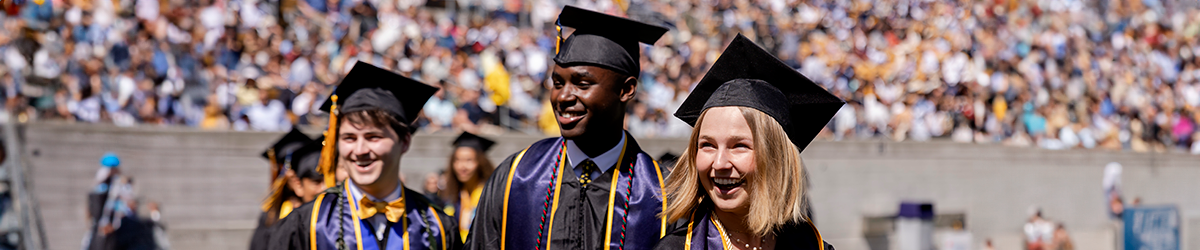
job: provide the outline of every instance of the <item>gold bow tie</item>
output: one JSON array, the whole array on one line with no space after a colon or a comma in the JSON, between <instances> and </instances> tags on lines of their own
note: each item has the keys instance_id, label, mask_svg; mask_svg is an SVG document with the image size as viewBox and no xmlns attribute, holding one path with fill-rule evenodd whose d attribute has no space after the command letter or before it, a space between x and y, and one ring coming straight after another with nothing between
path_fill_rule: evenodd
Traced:
<instances>
[{"instance_id":1,"label":"gold bow tie","mask_svg":"<svg viewBox=\"0 0 1200 250\"><path fill-rule=\"evenodd\" d=\"M399 222L405 212L405 205L403 197L389 203L377 202L372 201L366 197L363 197L359 203L361 210L359 210L360 218L365 219L370 218L380 212L384 213L388 221L394 223Z\"/></svg>"}]
</instances>

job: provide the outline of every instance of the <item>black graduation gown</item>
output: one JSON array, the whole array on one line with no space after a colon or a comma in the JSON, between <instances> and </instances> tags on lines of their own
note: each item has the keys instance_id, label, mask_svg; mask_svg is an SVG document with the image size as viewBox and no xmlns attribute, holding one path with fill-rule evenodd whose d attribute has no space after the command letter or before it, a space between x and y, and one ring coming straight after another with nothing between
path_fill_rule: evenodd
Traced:
<instances>
[{"instance_id":1,"label":"black graduation gown","mask_svg":"<svg viewBox=\"0 0 1200 250\"><path fill-rule=\"evenodd\" d=\"M458 250L463 248L457 225L457 221L443 213L441 208L433 207L423 195L404 187L406 223L413 225L406 230L394 222L389 230L389 239L381 242L376 240L372 231L360 231L363 242L357 241L354 228L347 228L345 232L346 249L358 249L355 244L360 242L365 246L361 249L401 249ZM274 225L270 236L268 250L291 250L300 249L309 250L315 242L319 249L334 249L337 232L325 232L337 227L323 222L336 223L331 221L339 209L335 205L338 200L347 201L336 197L346 192L340 185L323 193L313 202L307 203L295 209L284 218ZM405 240L396 238L404 231L411 232L407 248L399 247ZM351 218L349 208L342 206L343 218ZM317 241L312 240L311 234L318 231ZM318 209L319 217L314 218L314 209ZM428 219L431 213L435 213L436 219ZM377 247L382 243L391 247ZM315 218L318 225L312 225ZM364 224L360 229L370 226ZM427 232L435 229L439 232ZM439 243L430 244L431 240ZM430 249L433 245L437 249Z\"/></svg>"},{"instance_id":2,"label":"black graduation gown","mask_svg":"<svg viewBox=\"0 0 1200 250\"><path fill-rule=\"evenodd\" d=\"M249 250L264 250L268 249L268 244L272 229L275 227L271 225L267 225L267 221L269 214L266 212L262 212L259 217L257 227L254 229L250 243ZM276 225L279 223L277 221Z\"/></svg>"},{"instance_id":3,"label":"black graduation gown","mask_svg":"<svg viewBox=\"0 0 1200 250\"><path fill-rule=\"evenodd\" d=\"M495 249L534 249L536 244L543 249L587 249L605 249L606 237L610 249L649 249L662 235L673 230L675 225L661 222L656 215L662 211L661 188L669 170L658 166L640 148L632 137L626 137L626 145L619 166L611 168L592 180L585 188L570 166L561 169L561 182L557 192L548 192L550 183L549 170L554 168L555 156L561 154L563 138L550 138L537 142L524 151L512 155L498 165L485 186L478 205L475 218L465 247L472 250ZM541 168L548 171L521 176L526 172L510 174L518 157L522 158L515 167L526 169ZM555 193L557 202L545 202ZM619 172L617 184L613 185L614 174ZM538 221L549 213L553 213L553 217ZM629 225L624 233L621 227L623 223ZM630 168L636 170L631 179L629 172ZM550 227L549 233L543 230L542 226ZM624 221L616 216L628 215ZM609 221L610 211L616 215ZM628 238L622 243L621 234ZM520 180L531 184L517 184ZM616 186L616 194L609 192ZM631 200L630 204L626 205L623 200ZM626 212L622 206L631 206ZM527 195L530 199L518 198ZM539 236L543 231L548 236ZM550 237L548 245L545 237Z\"/></svg>"},{"instance_id":4,"label":"black graduation gown","mask_svg":"<svg viewBox=\"0 0 1200 250\"><path fill-rule=\"evenodd\" d=\"M685 249L700 250L723 250L720 234L715 232L709 223L696 223L692 221L709 221L707 209L703 214L694 215L690 220L681 219L676 225L675 230L661 239L653 249L658 250L681 250ZM776 250L834 250L833 246L824 241L815 227L807 222L800 222L786 225L775 233L776 242L774 246ZM688 242L688 233L693 233L691 240L694 242ZM688 248L689 243L692 247Z\"/></svg>"}]
</instances>

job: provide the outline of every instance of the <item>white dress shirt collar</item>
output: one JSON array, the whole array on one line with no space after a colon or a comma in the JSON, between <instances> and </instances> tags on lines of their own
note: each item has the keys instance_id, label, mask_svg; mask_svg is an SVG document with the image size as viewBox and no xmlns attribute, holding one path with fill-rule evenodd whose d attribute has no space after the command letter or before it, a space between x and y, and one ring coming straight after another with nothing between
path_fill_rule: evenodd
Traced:
<instances>
[{"instance_id":1,"label":"white dress shirt collar","mask_svg":"<svg viewBox=\"0 0 1200 250\"><path fill-rule=\"evenodd\" d=\"M584 160L591 159L600 169L598 170L602 173L606 172L614 166L620 158L626 142L626 135L624 131L622 131L620 142L612 148L596 157L588 157L585 153L580 150L573 140L567 140L566 146L567 152L567 160L572 168L577 168Z\"/></svg>"}]
</instances>

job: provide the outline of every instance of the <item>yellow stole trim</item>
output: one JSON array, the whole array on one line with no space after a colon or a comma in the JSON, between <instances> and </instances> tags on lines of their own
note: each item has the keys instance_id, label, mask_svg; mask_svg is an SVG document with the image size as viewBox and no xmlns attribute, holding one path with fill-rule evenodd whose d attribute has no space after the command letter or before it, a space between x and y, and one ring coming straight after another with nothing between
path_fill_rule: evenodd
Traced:
<instances>
[{"instance_id":1,"label":"yellow stole trim","mask_svg":"<svg viewBox=\"0 0 1200 250\"><path fill-rule=\"evenodd\" d=\"M720 222L716 219L715 213L711 214L710 215L709 219L710 219L717 229L720 236L722 240L722 249L727 249L729 246L730 242L728 238L727 239L727 234Z\"/></svg>"},{"instance_id":2,"label":"yellow stole trim","mask_svg":"<svg viewBox=\"0 0 1200 250\"><path fill-rule=\"evenodd\" d=\"M357 204L355 204L349 185L353 185L350 183L344 183L343 191L347 199L348 206L350 206L355 238L357 240L355 241L358 250L363 250L362 242L361 225L361 218L357 215L359 214ZM337 215L337 217L340 221L340 215Z\"/></svg>"},{"instance_id":3,"label":"yellow stole trim","mask_svg":"<svg viewBox=\"0 0 1200 250\"><path fill-rule=\"evenodd\" d=\"M528 147L519 153L512 163L510 170L506 179L506 184L504 194L504 201L502 211L502 224L500 242L501 240L500 249L503 250L506 248L506 232L507 224L508 204L509 196L511 189L511 185L512 179L516 171L516 167L528 149Z\"/></svg>"},{"instance_id":4,"label":"yellow stole trim","mask_svg":"<svg viewBox=\"0 0 1200 250\"><path fill-rule=\"evenodd\" d=\"M614 209L613 207L615 199L615 194L618 193L617 187L618 188L620 172L620 168L622 165L625 156L624 156L630 142L626 141L622 148L620 156L617 163L613 168L615 169L610 186L609 193L608 208L606 214L606 226L604 246L603 250L609 250L611 245L611 239ZM625 213L629 213L628 209Z\"/></svg>"},{"instance_id":5,"label":"yellow stole trim","mask_svg":"<svg viewBox=\"0 0 1200 250\"><path fill-rule=\"evenodd\" d=\"M568 164L561 164L566 162L566 153L565 146L564 144L560 154L560 165L557 170L558 178L556 185L555 183L553 199L549 216L549 221L547 229L546 246L546 250L551 250L552 229L554 224L554 218L557 210L560 190L560 188L564 178L563 176L564 170Z\"/></svg>"},{"instance_id":6,"label":"yellow stole trim","mask_svg":"<svg viewBox=\"0 0 1200 250\"><path fill-rule=\"evenodd\" d=\"M404 232L402 235L402 246L404 250L409 250L409 232L407 229L408 222L407 217L405 212L405 216L402 217L402 229ZM384 232L384 237L388 237L389 232ZM386 246L378 246L382 249L386 249ZM359 244L361 249L361 241Z\"/></svg>"},{"instance_id":7,"label":"yellow stole trim","mask_svg":"<svg viewBox=\"0 0 1200 250\"><path fill-rule=\"evenodd\" d=\"M316 236L316 226L322 201L326 193L320 193L317 197L314 204L309 226L310 240L310 249L317 249Z\"/></svg>"},{"instance_id":8,"label":"yellow stole trim","mask_svg":"<svg viewBox=\"0 0 1200 250\"><path fill-rule=\"evenodd\" d=\"M657 162L652 160L655 168L655 172L658 178L658 185L659 183L662 204L662 208L659 212L665 211L667 204L667 200L665 194L665 189L662 174L661 168ZM666 218L662 218L661 220L660 239L666 236L665 231L667 224Z\"/></svg>"},{"instance_id":9,"label":"yellow stole trim","mask_svg":"<svg viewBox=\"0 0 1200 250\"><path fill-rule=\"evenodd\" d=\"M278 218L281 219L285 218L288 214L294 210L294 206L290 200L285 200L281 205L280 212Z\"/></svg>"},{"instance_id":10,"label":"yellow stole trim","mask_svg":"<svg viewBox=\"0 0 1200 250\"><path fill-rule=\"evenodd\" d=\"M685 250L690 250L690 249L692 238L694 221L689 219L686 237L685 238Z\"/></svg>"},{"instance_id":11,"label":"yellow stole trim","mask_svg":"<svg viewBox=\"0 0 1200 250\"><path fill-rule=\"evenodd\" d=\"M443 250L446 250L445 237L445 232L443 224L440 218L441 217L437 215L436 210L434 210L431 205L428 210L430 210L438 225L439 230L441 238L441 245Z\"/></svg>"},{"instance_id":12,"label":"yellow stole trim","mask_svg":"<svg viewBox=\"0 0 1200 250\"><path fill-rule=\"evenodd\" d=\"M446 207L453 212L447 215L454 216L451 214L454 212L461 213L459 217L459 224L460 235L465 242L466 237L469 233L469 226L472 225L474 215L477 214L477 208L483 189L485 183L479 183L469 191L460 192L460 196L461 211L454 211L453 206ZM466 217L468 210L471 214L471 218Z\"/></svg>"},{"instance_id":13,"label":"yellow stole trim","mask_svg":"<svg viewBox=\"0 0 1200 250\"><path fill-rule=\"evenodd\" d=\"M810 222L811 221L807 222L813 230L813 231L816 235L817 241L818 246L819 244L819 250L825 250L824 245L825 247L825 244L821 235L815 226Z\"/></svg>"}]
</instances>

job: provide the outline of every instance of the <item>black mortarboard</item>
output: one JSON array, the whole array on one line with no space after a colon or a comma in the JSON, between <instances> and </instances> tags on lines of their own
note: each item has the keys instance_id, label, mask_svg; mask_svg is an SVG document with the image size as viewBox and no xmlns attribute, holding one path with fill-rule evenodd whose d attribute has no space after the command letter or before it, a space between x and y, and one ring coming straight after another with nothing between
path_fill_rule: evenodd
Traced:
<instances>
[{"instance_id":1,"label":"black mortarboard","mask_svg":"<svg viewBox=\"0 0 1200 250\"><path fill-rule=\"evenodd\" d=\"M743 36L739 34L730 44L697 85L674 115L690 125L694 126L702 112L710 107L733 106L749 107L763 112L775 119L787 133L791 141L802 151L838 111L844 102L784 63Z\"/></svg>"},{"instance_id":2,"label":"black mortarboard","mask_svg":"<svg viewBox=\"0 0 1200 250\"><path fill-rule=\"evenodd\" d=\"M337 95L338 112L342 114L365 110L380 109L387 112L405 125L411 125L427 101L439 88L431 86L364 62L357 62L325 103L321 106L320 110L330 113L333 102L331 100L334 95Z\"/></svg>"},{"instance_id":3,"label":"black mortarboard","mask_svg":"<svg viewBox=\"0 0 1200 250\"><path fill-rule=\"evenodd\" d=\"M460 136L456 138L453 144L456 147L468 147L476 149L480 153L486 152L496 143L493 141L468 132L463 132Z\"/></svg>"},{"instance_id":4,"label":"black mortarboard","mask_svg":"<svg viewBox=\"0 0 1200 250\"><path fill-rule=\"evenodd\" d=\"M295 174L298 177L306 179L319 181L323 180L323 174L317 171L323 146L322 142L325 136L321 136L313 142L307 144L291 153L289 160L289 167Z\"/></svg>"},{"instance_id":5,"label":"black mortarboard","mask_svg":"<svg viewBox=\"0 0 1200 250\"><path fill-rule=\"evenodd\" d=\"M571 66L583 64L599 66L610 69L628 76L637 76L640 71L640 50L638 43L654 44L667 30L666 28L566 5L558 17L558 25L576 28L574 33L562 43L556 54L554 61L561 66Z\"/></svg>"},{"instance_id":6,"label":"black mortarboard","mask_svg":"<svg viewBox=\"0 0 1200 250\"><path fill-rule=\"evenodd\" d=\"M277 163L282 163L285 158L295 150L313 141L306 135L302 133L294 127L291 131L286 134L260 155L267 160L273 160ZM274 159L270 158L273 154Z\"/></svg>"}]
</instances>

